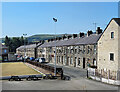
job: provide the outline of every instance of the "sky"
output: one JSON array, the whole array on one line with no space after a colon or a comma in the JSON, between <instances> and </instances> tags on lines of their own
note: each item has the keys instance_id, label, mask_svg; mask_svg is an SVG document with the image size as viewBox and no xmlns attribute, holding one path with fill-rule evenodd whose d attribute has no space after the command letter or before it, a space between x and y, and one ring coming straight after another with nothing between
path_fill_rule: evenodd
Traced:
<instances>
[{"instance_id":1,"label":"sky","mask_svg":"<svg viewBox=\"0 0 120 92\"><path fill-rule=\"evenodd\" d=\"M19 37L23 35L23 34L27 34L27 36L29 36L37 34L55 34L56 31L56 34L70 34L84 32L86 33L89 30L93 30L95 33L95 25L92 23L97 23L97 26L101 27L104 30L107 25L112 18L118 18L118 3L116 2L3 2L2 5L2 37L5 37L6 35L10 37ZM52 20L54 16L58 20L56 23ZM56 25L56 29L55 27Z\"/></svg>"}]
</instances>

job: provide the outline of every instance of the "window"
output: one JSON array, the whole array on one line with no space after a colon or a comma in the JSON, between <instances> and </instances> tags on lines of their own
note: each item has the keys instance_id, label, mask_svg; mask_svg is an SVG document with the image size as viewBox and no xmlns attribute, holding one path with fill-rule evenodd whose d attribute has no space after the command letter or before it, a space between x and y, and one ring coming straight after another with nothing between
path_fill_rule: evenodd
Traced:
<instances>
[{"instance_id":1,"label":"window","mask_svg":"<svg viewBox=\"0 0 120 92\"><path fill-rule=\"evenodd\" d=\"M96 54L96 43L94 46L94 54Z\"/></svg>"},{"instance_id":2,"label":"window","mask_svg":"<svg viewBox=\"0 0 120 92\"><path fill-rule=\"evenodd\" d=\"M83 54L85 54L85 46L83 44Z\"/></svg>"},{"instance_id":3,"label":"window","mask_svg":"<svg viewBox=\"0 0 120 92\"><path fill-rule=\"evenodd\" d=\"M114 38L114 32L111 32L111 38Z\"/></svg>"},{"instance_id":4,"label":"window","mask_svg":"<svg viewBox=\"0 0 120 92\"><path fill-rule=\"evenodd\" d=\"M78 66L80 66L80 58L78 58Z\"/></svg>"},{"instance_id":5,"label":"window","mask_svg":"<svg viewBox=\"0 0 120 92\"><path fill-rule=\"evenodd\" d=\"M77 53L77 49L75 49L75 55Z\"/></svg>"},{"instance_id":6,"label":"window","mask_svg":"<svg viewBox=\"0 0 120 92\"><path fill-rule=\"evenodd\" d=\"M114 54L112 53L110 53L110 60L113 61L114 61Z\"/></svg>"},{"instance_id":7,"label":"window","mask_svg":"<svg viewBox=\"0 0 120 92\"><path fill-rule=\"evenodd\" d=\"M78 50L78 54L79 54L81 50L79 45Z\"/></svg>"},{"instance_id":8,"label":"window","mask_svg":"<svg viewBox=\"0 0 120 92\"><path fill-rule=\"evenodd\" d=\"M88 53L87 54L91 53L90 52L90 47L88 45Z\"/></svg>"},{"instance_id":9,"label":"window","mask_svg":"<svg viewBox=\"0 0 120 92\"><path fill-rule=\"evenodd\" d=\"M63 55L62 57L62 65L63 63Z\"/></svg>"},{"instance_id":10,"label":"window","mask_svg":"<svg viewBox=\"0 0 120 92\"><path fill-rule=\"evenodd\" d=\"M96 66L97 66L97 64L96 59L93 59L93 65Z\"/></svg>"},{"instance_id":11,"label":"window","mask_svg":"<svg viewBox=\"0 0 120 92\"><path fill-rule=\"evenodd\" d=\"M70 64L73 64L73 58L71 56Z\"/></svg>"},{"instance_id":12,"label":"window","mask_svg":"<svg viewBox=\"0 0 120 92\"><path fill-rule=\"evenodd\" d=\"M60 57L59 55L59 64L61 62Z\"/></svg>"}]
</instances>

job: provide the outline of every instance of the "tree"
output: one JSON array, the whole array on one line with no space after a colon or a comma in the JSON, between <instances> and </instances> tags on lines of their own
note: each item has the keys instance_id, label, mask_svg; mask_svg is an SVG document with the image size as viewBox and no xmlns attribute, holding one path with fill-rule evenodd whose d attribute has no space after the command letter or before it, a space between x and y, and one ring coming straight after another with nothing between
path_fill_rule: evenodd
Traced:
<instances>
[{"instance_id":1,"label":"tree","mask_svg":"<svg viewBox=\"0 0 120 92\"><path fill-rule=\"evenodd\" d=\"M21 45L24 45L24 40L23 36L21 36L20 41Z\"/></svg>"},{"instance_id":2,"label":"tree","mask_svg":"<svg viewBox=\"0 0 120 92\"><path fill-rule=\"evenodd\" d=\"M8 46L9 46L10 43L10 39L7 35L5 38L5 45Z\"/></svg>"},{"instance_id":3,"label":"tree","mask_svg":"<svg viewBox=\"0 0 120 92\"><path fill-rule=\"evenodd\" d=\"M28 43L27 38L24 39L23 36L19 37L15 37L9 38L7 35L5 38L5 45L9 48L9 52L16 52L16 50L19 46L24 45L24 40L25 42L26 45Z\"/></svg>"},{"instance_id":4,"label":"tree","mask_svg":"<svg viewBox=\"0 0 120 92\"><path fill-rule=\"evenodd\" d=\"M5 44L9 49L10 52L10 46L11 48L10 44L11 46L11 41L9 37L7 35L5 38Z\"/></svg>"},{"instance_id":5,"label":"tree","mask_svg":"<svg viewBox=\"0 0 120 92\"><path fill-rule=\"evenodd\" d=\"M13 37L12 40L12 51L15 52L16 52L16 47L17 49L20 45L21 47L21 42L19 38L20 37Z\"/></svg>"}]
</instances>

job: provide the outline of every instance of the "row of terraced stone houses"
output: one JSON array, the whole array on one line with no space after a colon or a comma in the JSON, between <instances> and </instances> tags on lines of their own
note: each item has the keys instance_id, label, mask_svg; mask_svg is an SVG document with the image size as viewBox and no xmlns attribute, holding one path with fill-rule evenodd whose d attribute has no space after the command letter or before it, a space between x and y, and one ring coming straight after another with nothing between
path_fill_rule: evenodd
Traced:
<instances>
[{"instance_id":1,"label":"row of terraced stone houses","mask_svg":"<svg viewBox=\"0 0 120 92\"><path fill-rule=\"evenodd\" d=\"M109 23L103 32L102 31L99 26L94 34L92 31L88 31L86 35L83 33L75 34L67 36L60 37L55 39L50 39L46 41L42 44L32 44L32 46L30 45L22 46L16 49L16 53L24 56L24 50L26 47L26 55L30 57L42 57L46 58L46 61L49 62L54 63L55 59L55 46L56 48L56 62L61 64L69 66L85 68L85 69L88 67L94 67L98 69L111 70L117 71L120 67L120 27L120 18L113 18Z\"/></svg>"}]
</instances>

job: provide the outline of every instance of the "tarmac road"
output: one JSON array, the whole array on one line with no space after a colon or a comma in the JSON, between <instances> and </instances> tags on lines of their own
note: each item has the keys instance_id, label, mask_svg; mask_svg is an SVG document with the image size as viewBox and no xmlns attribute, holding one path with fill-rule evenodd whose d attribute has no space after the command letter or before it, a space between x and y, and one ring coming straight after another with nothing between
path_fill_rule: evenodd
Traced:
<instances>
[{"instance_id":1,"label":"tarmac road","mask_svg":"<svg viewBox=\"0 0 120 92\"><path fill-rule=\"evenodd\" d=\"M61 65L57 65L57 67L62 67L65 75L67 75L71 77L72 78L81 78L81 77L85 78L87 75L87 70L80 68L73 67ZM49 64L49 65L54 66L53 64Z\"/></svg>"}]
</instances>

